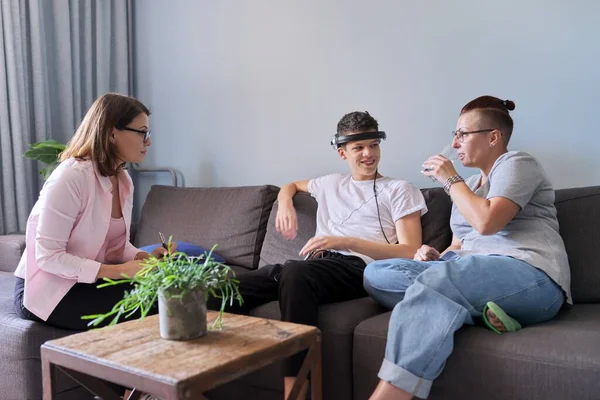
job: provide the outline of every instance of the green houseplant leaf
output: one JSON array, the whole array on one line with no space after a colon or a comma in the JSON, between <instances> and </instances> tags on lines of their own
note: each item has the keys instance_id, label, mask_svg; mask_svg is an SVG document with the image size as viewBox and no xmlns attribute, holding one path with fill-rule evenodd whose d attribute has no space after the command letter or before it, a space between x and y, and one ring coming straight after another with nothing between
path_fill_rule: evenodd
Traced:
<instances>
[{"instance_id":1,"label":"green houseplant leaf","mask_svg":"<svg viewBox=\"0 0 600 400\"><path fill-rule=\"evenodd\" d=\"M244 302L238 288L239 281L235 277L234 271L229 266L215 261L212 255L216 244L209 253L196 257L190 257L181 252L168 253L161 260L151 256L142 264L143 268L133 277L124 276L123 279L115 280L104 278L104 283L100 284L98 288L128 283L131 289L125 292L123 298L115 304L111 311L104 314L82 316L82 319L91 320L88 326L97 326L110 318L108 325L114 325L122 318L127 318L139 311L141 318L145 318L157 300L159 290L179 293L173 297L182 297L191 290L200 287L207 296L211 295L222 300L218 318L213 323L212 328L221 328L224 309L228 302L238 301L240 305Z\"/></svg>"},{"instance_id":2,"label":"green houseplant leaf","mask_svg":"<svg viewBox=\"0 0 600 400\"><path fill-rule=\"evenodd\" d=\"M29 144L29 149L24 153L24 157L41 162L48 165L44 168L39 172L43 177L45 181L58 165L60 153L66 148L65 144L60 143L55 140L48 140L40 142Z\"/></svg>"}]
</instances>

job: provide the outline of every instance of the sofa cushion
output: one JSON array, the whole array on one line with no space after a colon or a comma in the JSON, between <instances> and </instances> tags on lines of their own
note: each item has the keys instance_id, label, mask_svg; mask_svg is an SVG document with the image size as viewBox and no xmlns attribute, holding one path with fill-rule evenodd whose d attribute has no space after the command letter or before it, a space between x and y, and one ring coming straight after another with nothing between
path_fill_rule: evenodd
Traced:
<instances>
[{"instance_id":1,"label":"sofa cushion","mask_svg":"<svg viewBox=\"0 0 600 400\"><path fill-rule=\"evenodd\" d=\"M600 330L600 305L585 304L563 309L555 320L529 327L517 332L499 336L487 329L480 327L466 327L458 331L455 337L455 349L449 358L442 374L434 383L429 399L544 399L548 400L571 399L596 399L600 390L600 342L597 335ZM354 342L354 381L355 399L369 398L378 381L377 375L384 355L390 312L365 320L356 327Z\"/></svg>"},{"instance_id":2,"label":"sofa cushion","mask_svg":"<svg viewBox=\"0 0 600 400\"><path fill-rule=\"evenodd\" d=\"M421 217L422 233L423 243L433 247L440 251L445 250L450 244L452 240L452 234L449 225L451 210L451 197L447 195L442 188L428 188L421 190L425 199L429 211Z\"/></svg>"},{"instance_id":3,"label":"sofa cushion","mask_svg":"<svg viewBox=\"0 0 600 400\"><path fill-rule=\"evenodd\" d=\"M268 218L279 189L273 185L221 188L181 188L166 186L153 186L144 204L135 240L136 247L155 243L159 240L158 231L162 232L165 236L173 235L173 239L193 243L208 248L218 245L215 251L229 263L253 269L258 266L260 253L266 230Z\"/></svg>"},{"instance_id":4,"label":"sofa cushion","mask_svg":"<svg viewBox=\"0 0 600 400\"><path fill-rule=\"evenodd\" d=\"M297 193L293 199L293 203L296 210L298 221L298 229L297 236L292 240L288 240L278 233L275 228L276 216L278 208L278 202L274 202L268 222L266 234L261 252L259 267L272 264L282 263L288 260L300 259L299 252L309 239L315 234L316 228L316 219L317 201L308 193Z\"/></svg>"},{"instance_id":5,"label":"sofa cushion","mask_svg":"<svg viewBox=\"0 0 600 400\"><path fill-rule=\"evenodd\" d=\"M269 219L265 239L261 253L259 267L270 264L281 263L291 259L300 259L299 252L304 245L314 234L316 230L316 218L317 202L309 193L298 193L293 200L298 219L298 234L293 240L287 240L276 231L275 225L278 203L274 204ZM432 188L428 189L421 189L429 210L421 219L423 235L423 242L441 251L448 247L452 239L452 233L448 226L450 217L451 207L450 197L440 188Z\"/></svg>"},{"instance_id":6,"label":"sofa cushion","mask_svg":"<svg viewBox=\"0 0 600 400\"><path fill-rule=\"evenodd\" d=\"M15 279L12 273L0 272L0 335L1 339L0 350L0 399L42 399L42 387L40 353L40 346L48 340L55 339L75 332L59 329L40 323L21 319L13 311L13 298ZM66 392L78 386L75 382L61 373L57 373L57 387L56 392ZM87 397L78 397L83 399Z\"/></svg>"},{"instance_id":7,"label":"sofa cushion","mask_svg":"<svg viewBox=\"0 0 600 400\"><path fill-rule=\"evenodd\" d=\"M179 241L174 240L173 242L177 245L176 251L184 253L189 257L197 257L204 256L203 261L210 254L212 259L217 262L222 263L226 261L219 255L215 252L211 253L211 249L196 245L196 244ZM146 252L151 253L156 249L160 247L165 247L160 243L156 243L154 244L140 247L139 249ZM165 238L165 240L169 240Z\"/></svg>"},{"instance_id":8,"label":"sofa cushion","mask_svg":"<svg viewBox=\"0 0 600 400\"><path fill-rule=\"evenodd\" d=\"M0 271L9 272L14 272L20 260L22 254L25 248L25 235L21 234L10 234L6 235L0 235Z\"/></svg>"},{"instance_id":9,"label":"sofa cushion","mask_svg":"<svg viewBox=\"0 0 600 400\"><path fill-rule=\"evenodd\" d=\"M597 247L600 243L600 185L595 187L575 188L557 190L555 203L560 227L560 233L563 238L568 255L571 272L571 282L572 296L575 303L600 303L600 263L596 253Z\"/></svg>"}]
</instances>

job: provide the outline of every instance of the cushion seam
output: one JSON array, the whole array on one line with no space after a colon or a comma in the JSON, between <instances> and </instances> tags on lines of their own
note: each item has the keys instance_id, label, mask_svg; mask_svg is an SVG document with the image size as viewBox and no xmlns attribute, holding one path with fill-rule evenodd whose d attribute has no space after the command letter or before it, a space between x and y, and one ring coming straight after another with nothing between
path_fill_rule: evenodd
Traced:
<instances>
[{"instance_id":1,"label":"cushion seam","mask_svg":"<svg viewBox=\"0 0 600 400\"><path fill-rule=\"evenodd\" d=\"M473 349L469 349L465 347L458 347L461 351L466 352L472 354L484 354L506 359L531 362L536 363L543 363L548 365L563 366L567 366L586 369L599 370L600 372L600 366L595 367L592 365L575 365L570 363L564 362L559 362L550 360L543 358L532 356L528 356L517 354L512 354L508 357L504 356L508 353L499 353L491 351L486 350L482 350L474 351Z\"/></svg>"},{"instance_id":2,"label":"cushion seam","mask_svg":"<svg viewBox=\"0 0 600 400\"><path fill-rule=\"evenodd\" d=\"M573 197L566 199L558 201L555 201L555 205L565 203L569 201L583 199L590 197L600 197L600 193L591 193L593 194L582 195L575 197Z\"/></svg>"}]
</instances>

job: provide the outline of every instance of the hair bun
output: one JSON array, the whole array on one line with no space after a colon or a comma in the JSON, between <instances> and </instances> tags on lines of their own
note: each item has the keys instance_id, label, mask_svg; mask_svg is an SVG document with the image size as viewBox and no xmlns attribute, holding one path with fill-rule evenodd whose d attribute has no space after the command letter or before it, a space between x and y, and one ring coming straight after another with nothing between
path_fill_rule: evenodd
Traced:
<instances>
[{"instance_id":1,"label":"hair bun","mask_svg":"<svg viewBox=\"0 0 600 400\"><path fill-rule=\"evenodd\" d=\"M502 103L507 110L511 111L515 109L515 103L513 101L509 100L504 100Z\"/></svg>"}]
</instances>

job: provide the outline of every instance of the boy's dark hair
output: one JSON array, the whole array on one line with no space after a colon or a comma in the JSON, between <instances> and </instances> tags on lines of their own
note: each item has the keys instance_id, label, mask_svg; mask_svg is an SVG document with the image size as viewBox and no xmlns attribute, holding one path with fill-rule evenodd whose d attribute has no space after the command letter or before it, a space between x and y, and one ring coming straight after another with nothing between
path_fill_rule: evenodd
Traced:
<instances>
[{"instance_id":1,"label":"boy's dark hair","mask_svg":"<svg viewBox=\"0 0 600 400\"><path fill-rule=\"evenodd\" d=\"M355 132L378 131L378 124L377 120L370 115L367 111L361 112L356 111L347 114L343 116L340 120L337 125L337 134L340 136L346 135L349 132Z\"/></svg>"}]
</instances>

